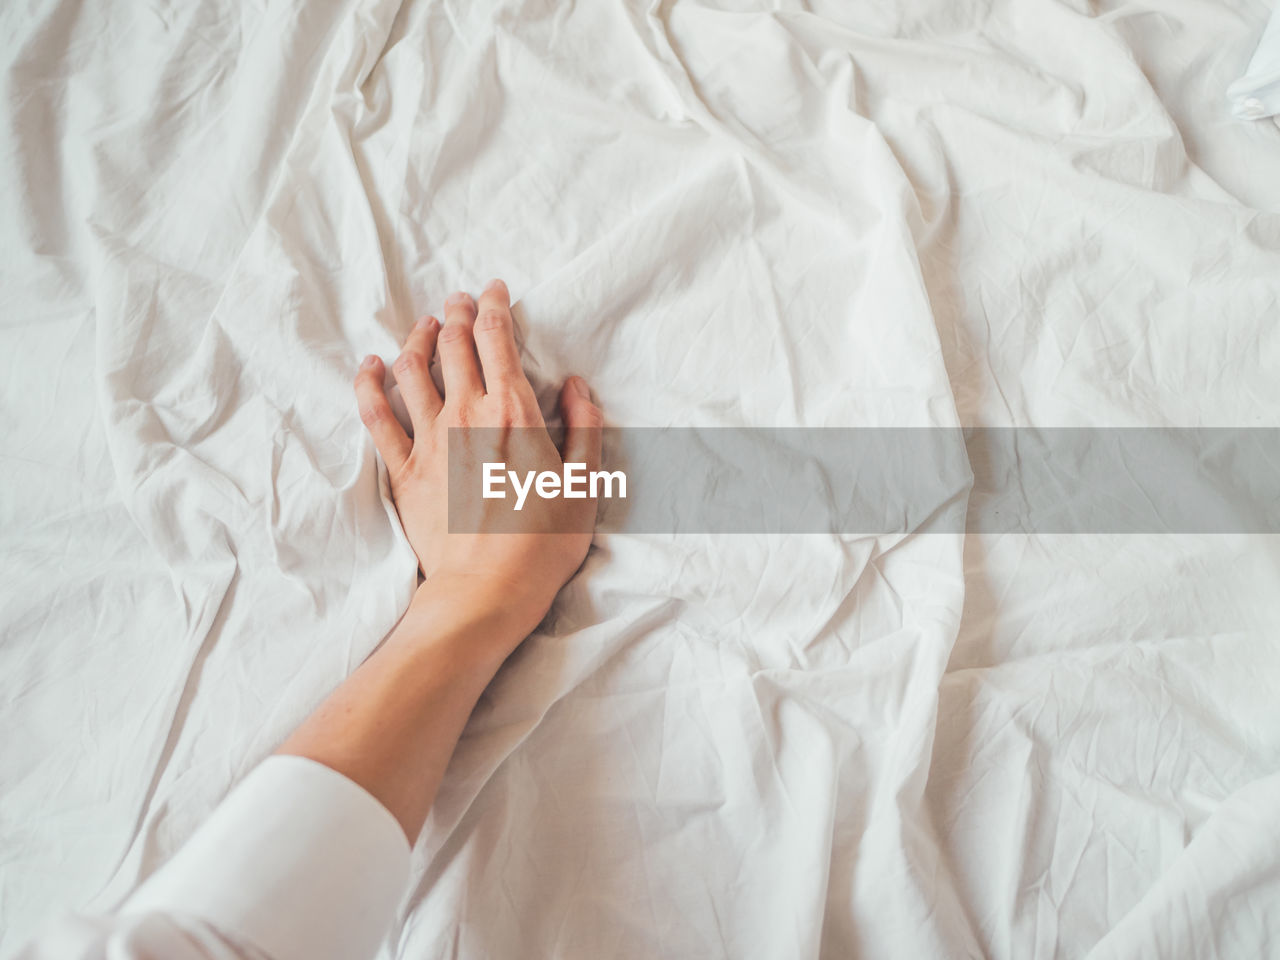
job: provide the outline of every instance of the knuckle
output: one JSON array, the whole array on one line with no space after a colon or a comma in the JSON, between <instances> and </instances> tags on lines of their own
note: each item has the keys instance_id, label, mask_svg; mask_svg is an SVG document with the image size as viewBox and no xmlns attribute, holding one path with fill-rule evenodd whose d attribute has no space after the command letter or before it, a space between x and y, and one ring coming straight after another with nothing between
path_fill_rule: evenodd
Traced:
<instances>
[{"instance_id":1,"label":"knuckle","mask_svg":"<svg viewBox=\"0 0 1280 960\"><path fill-rule=\"evenodd\" d=\"M604 414L599 408L592 405L584 407L579 415L580 417L582 426L591 429L601 429L604 425Z\"/></svg>"},{"instance_id":2,"label":"knuckle","mask_svg":"<svg viewBox=\"0 0 1280 960\"><path fill-rule=\"evenodd\" d=\"M530 389L521 390L517 389L510 393L510 406L506 413L508 422L515 426L526 427L540 427L544 425L540 409L536 398Z\"/></svg>"},{"instance_id":3,"label":"knuckle","mask_svg":"<svg viewBox=\"0 0 1280 960\"><path fill-rule=\"evenodd\" d=\"M393 369L397 374L406 375L419 375L424 373L427 368L426 357L419 351L404 351L396 360Z\"/></svg>"},{"instance_id":4,"label":"knuckle","mask_svg":"<svg viewBox=\"0 0 1280 960\"><path fill-rule=\"evenodd\" d=\"M499 387L486 395L486 402L490 407L491 412L497 416L501 422L508 422L515 418L522 410L522 405L518 396L508 389Z\"/></svg>"},{"instance_id":5,"label":"knuckle","mask_svg":"<svg viewBox=\"0 0 1280 960\"><path fill-rule=\"evenodd\" d=\"M467 327L462 324L446 324L442 329L438 338L439 343L448 345L451 344L464 343L470 339L470 333Z\"/></svg>"},{"instance_id":6,"label":"knuckle","mask_svg":"<svg viewBox=\"0 0 1280 960\"><path fill-rule=\"evenodd\" d=\"M508 327L508 319L504 311L494 308L483 308L475 322L475 328L478 333L498 333L505 332Z\"/></svg>"},{"instance_id":7,"label":"knuckle","mask_svg":"<svg viewBox=\"0 0 1280 960\"><path fill-rule=\"evenodd\" d=\"M540 413L539 403L535 393L521 369L517 369L506 385L523 409L534 411Z\"/></svg>"},{"instance_id":8,"label":"knuckle","mask_svg":"<svg viewBox=\"0 0 1280 960\"><path fill-rule=\"evenodd\" d=\"M371 428L383 422L387 416L389 411L386 403L372 402L361 403L359 410L360 419L366 426Z\"/></svg>"},{"instance_id":9,"label":"knuckle","mask_svg":"<svg viewBox=\"0 0 1280 960\"><path fill-rule=\"evenodd\" d=\"M466 428L472 426L474 421L474 415L469 406L462 404L458 404L452 409L448 418L448 423L450 427Z\"/></svg>"},{"instance_id":10,"label":"knuckle","mask_svg":"<svg viewBox=\"0 0 1280 960\"><path fill-rule=\"evenodd\" d=\"M520 376L516 385L516 393L524 410L539 423L542 423L542 415L539 401L532 387L524 377Z\"/></svg>"}]
</instances>

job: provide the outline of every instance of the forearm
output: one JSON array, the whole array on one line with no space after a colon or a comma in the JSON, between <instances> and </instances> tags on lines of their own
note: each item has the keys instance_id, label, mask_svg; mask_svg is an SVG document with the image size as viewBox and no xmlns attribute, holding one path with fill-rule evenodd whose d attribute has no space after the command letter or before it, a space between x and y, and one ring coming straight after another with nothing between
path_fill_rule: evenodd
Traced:
<instances>
[{"instance_id":1,"label":"forearm","mask_svg":"<svg viewBox=\"0 0 1280 960\"><path fill-rule=\"evenodd\" d=\"M417 837L466 722L480 696L504 660L536 622L536 618L504 606L477 585L429 579L419 589L406 614L381 647L344 682L281 746L277 752L311 758L350 778L379 800L399 821L411 843Z\"/></svg>"},{"instance_id":2,"label":"forearm","mask_svg":"<svg viewBox=\"0 0 1280 960\"><path fill-rule=\"evenodd\" d=\"M386 464L395 506L426 578L403 620L377 651L284 743L278 752L312 759L346 776L378 799L397 819L412 842L418 835L469 714L502 662L541 619L557 593L587 555L596 506L592 499L558 500L520 515L525 521L512 531L493 501L476 500L477 525L468 532L451 532L449 438L453 430L475 425L503 437L496 459L559 466L571 462L600 467L602 415L581 378L569 378L561 388L559 405L566 429L561 451L547 434L534 390L522 371L507 287L495 279L476 302L462 291L447 298L444 325L425 317L414 325L394 366L396 381L413 424L412 437L394 416L385 389L386 369L380 357L366 357L355 379L361 416ZM433 359L439 360L444 382L443 395L429 371Z\"/></svg>"},{"instance_id":3,"label":"forearm","mask_svg":"<svg viewBox=\"0 0 1280 960\"><path fill-rule=\"evenodd\" d=\"M484 521L467 533L452 533L448 449L452 430L469 425L498 431L504 439L496 459L556 468L568 462L600 467L602 414L579 377L566 381L559 396L566 437L559 451L544 430L536 395L522 371L506 285L494 280L477 303L461 292L447 300L444 325L429 317L416 323L395 366L396 381L414 426L408 433L395 417L385 392L386 368L378 357L366 358L355 381L361 415L385 463L396 509L426 578L401 621L372 656L307 718L277 751L239 784L177 854L128 899L121 912L145 923L168 915L206 926L212 935L283 960L341 960L372 956L394 915L409 869L411 852L469 716L500 665L546 613L556 594L582 562L590 546L595 500L559 500L525 513L517 531L495 521L497 506L476 513ZM169 956L198 939L190 926L176 925L168 937L157 941L153 924L146 929L146 945ZM430 374L430 364L438 357L444 376L444 396Z\"/></svg>"}]
</instances>

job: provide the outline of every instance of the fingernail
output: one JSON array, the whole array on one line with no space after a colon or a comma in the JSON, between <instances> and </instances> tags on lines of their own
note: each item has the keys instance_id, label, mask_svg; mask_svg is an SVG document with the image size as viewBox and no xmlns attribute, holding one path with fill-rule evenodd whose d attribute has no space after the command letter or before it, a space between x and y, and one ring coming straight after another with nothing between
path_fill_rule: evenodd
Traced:
<instances>
[{"instance_id":1,"label":"fingernail","mask_svg":"<svg viewBox=\"0 0 1280 960\"><path fill-rule=\"evenodd\" d=\"M575 376L573 379L573 388L577 395L586 400L590 401L590 393L589 388L586 382L583 378Z\"/></svg>"},{"instance_id":2,"label":"fingernail","mask_svg":"<svg viewBox=\"0 0 1280 960\"><path fill-rule=\"evenodd\" d=\"M376 363L378 358L374 355L367 355L360 364L361 368L368 368L373 367Z\"/></svg>"},{"instance_id":3,"label":"fingernail","mask_svg":"<svg viewBox=\"0 0 1280 960\"><path fill-rule=\"evenodd\" d=\"M425 316L418 319L416 325L419 330L430 331L437 322L433 316Z\"/></svg>"},{"instance_id":4,"label":"fingernail","mask_svg":"<svg viewBox=\"0 0 1280 960\"><path fill-rule=\"evenodd\" d=\"M445 302L446 307L453 307L463 305L469 305L471 302L471 296L465 292L458 291L449 295Z\"/></svg>"},{"instance_id":5,"label":"fingernail","mask_svg":"<svg viewBox=\"0 0 1280 960\"><path fill-rule=\"evenodd\" d=\"M485 292L506 292L506 284L500 279L495 278L490 280L485 287Z\"/></svg>"}]
</instances>

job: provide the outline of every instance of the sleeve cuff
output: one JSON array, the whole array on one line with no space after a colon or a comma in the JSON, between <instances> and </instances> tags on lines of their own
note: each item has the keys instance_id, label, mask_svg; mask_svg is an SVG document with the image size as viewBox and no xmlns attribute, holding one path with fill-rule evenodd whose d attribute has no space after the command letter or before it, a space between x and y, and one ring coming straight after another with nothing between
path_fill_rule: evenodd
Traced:
<instances>
[{"instance_id":1,"label":"sleeve cuff","mask_svg":"<svg viewBox=\"0 0 1280 960\"><path fill-rule=\"evenodd\" d=\"M397 821L372 795L344 776L316 762L301 757L277 755L267 759L241 782L169 862L148 879L121 907L123 915L157 911L198 917L226 936L251 944L274 960L357 960L373 956L393 919L407 884L410 847Z\"/></svg>"}]
</instances>

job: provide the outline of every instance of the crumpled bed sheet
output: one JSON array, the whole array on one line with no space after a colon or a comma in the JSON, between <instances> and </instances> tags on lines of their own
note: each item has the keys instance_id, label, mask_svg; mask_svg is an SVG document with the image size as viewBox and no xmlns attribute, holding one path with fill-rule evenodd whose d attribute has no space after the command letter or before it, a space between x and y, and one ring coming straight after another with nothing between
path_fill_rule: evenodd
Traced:
<instances>
[{"instance_id":1,"label":"crumpled bed sheet","mask_svg":"<svg viewBox=\"0 0 1280 960\"><path fill-rule=\"evenodd\" d=\"M392 355L415 315L499 275L516 296L528 370L545 398L568 372L587 375L613 425L904 426L1274 426L1280 413L1280 128L1232 119L1224 91L1248 61L1270 11L1260 0L1094 3L1072 0L850 2L417 2L136 4L41 0L0 10L4 70L0 100L0 424L0 953L67 910L107 910L180 844L218 801L391 628L415 584L415 569L348 390L360 354ZM1280 923L1280 545L1271 536L1098 535L1057 536L602 536L551 616L501 672L470 722L414 860L414 883L382 957L1257 957L1273 952Z\"/></svg>"}]
</instances>

